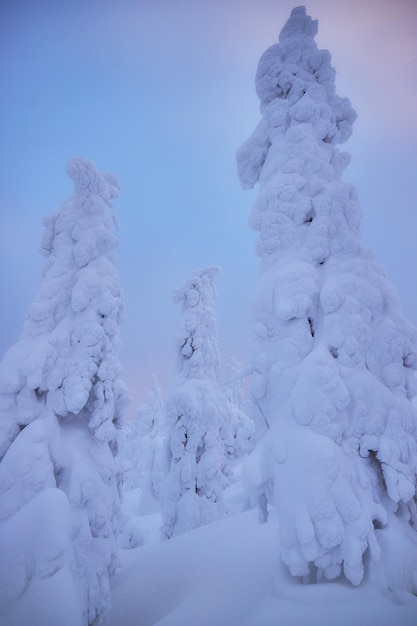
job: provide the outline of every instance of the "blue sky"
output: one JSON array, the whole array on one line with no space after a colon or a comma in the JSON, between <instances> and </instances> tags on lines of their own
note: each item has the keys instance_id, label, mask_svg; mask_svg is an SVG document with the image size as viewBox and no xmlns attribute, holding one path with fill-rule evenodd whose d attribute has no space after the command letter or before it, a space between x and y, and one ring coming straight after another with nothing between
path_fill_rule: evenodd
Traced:
<instances>
[{"instance_id":1,"label":"blue sky","mask_svg":"<svg viewBox=\"0 0 417 626\"><path fill-rule=\"evenodd\" d=\"M254 250L256 235L246 224L257 191L242 192L236 173L235 152L260 120L253 79L261 52L277 41L278 34L296 3L283 0L4 0L0 3L0 173L0 284L1 310L0 355L17 340L44 262L38 253L42 232L42 217L56 210L73 191L64 169L71 156L90 157L100 169L117 174L123 191L115 205L120 221L119 272L126 299L127 319L121 330L124 377L134 398L133 407L146 399L153 372L166 390L173 369L175 328L179 312L170 295L196 267L215 264L224 267L218 281L218 315L220 343L224 359L233 354L245 364L250 352L249 319L260 264ZM417 3L413 0L312 0L305 3L309 13L319 20L318 46L330 50L337 73L337 93L349 97L358 114L353 136L344 148L353 156L344 178L357 186L363 211L364 240L387 270L400 296L406 316L417 325L417 299L415 295L417 212L417 90Z\"/></svg>"}]
</instances>

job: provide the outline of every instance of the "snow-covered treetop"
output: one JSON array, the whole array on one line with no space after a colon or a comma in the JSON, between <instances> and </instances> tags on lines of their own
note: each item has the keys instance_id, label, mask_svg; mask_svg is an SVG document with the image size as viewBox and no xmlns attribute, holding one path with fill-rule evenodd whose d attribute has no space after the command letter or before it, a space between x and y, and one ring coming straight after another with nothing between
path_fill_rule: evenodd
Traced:
<instances>
[{"instance_id":1,"label":"snow-covered treetop","mask_svg":"<svg viewBox=\"0 0 417 626\"><path fill-rule=\"evenodd\" d=\"M350 161L349 154L339 151L336 145L349 139L356 115L348 99L339 97L335 90L335 72L330 62L330 52L318 49L313 37L317 31L317 22L307 16L304 6L292 10L289 20L282 30L278 43L267 49L260 59L256 76L256 90L261 102L261 120L250 138L242 145L237 154L238 174L244 188L251 188L258 181L261 191L250 216L250 226L261 233L256 248L266 266L274 263L280 250L301 246L305 249L304 260L310 262L321 262L329 256L329 252L338 253L357 251L360 232L360 212L355 190L347 185L337 191L331 187L341 180L341 174ZM336 231L331 251L326 242L329 226Z\"/></svg>"},{"instance_id":2,"label":"snow-covered treetop","mask_svg":"<svg viewBox=\"0 0 417 626\"><path fill-rule=\"evenodd\" d=\"M95 195L101 197L111 207L112 200L118 197L120 193L120 187L117 179L112 173L100 173L95 166L94 163L87 159L78 157L70 160L67 166L67 172L70 178L74 181L76 193L83 196Z\"/></svg>"},{"instance_id":3,"label":"snow-covered treetop","mask_svg":"<svg viewBox=\"0 0 417 626\"><path fill-rule=\"evenodd\" d=\"M75 186L75 195L66 202L58 212L44 219L45 230L42 245L42 252L49 258L43 274L38 296L31 308L26 326L37 324L55 309L54 300L71 297L71 307L74 312L81 312L98 297L98 289L102 290L100 315L108 315L104 309L109 308L111 297L117 295L119 314L121 310L120 288L116 282L118 278L114 270L113 250L118 245L118 239L114 231L114 224L108 208L119 193L118 181L113 174L100 173L92 162L84 158L74 158L68 163L67 171ZM62 305L58 307L59 315L64 315L66 309ZM58 320L55 312L50 322L54 326ZM57 289L58 281L63 283L61 289ZM111 268L104 281L104 275Z\"/></svg>"},{"instance_id":4,"label":"snow-covered treetop","mask_svg":"<svg viewBox=\"0 0 417 626\"><path fill-rule=\"evenodd\" d=\"M191 377L200 378L206 377L216 379L219 360L216 317L214 306L217 295L215 284L215 278L221 268L216 265L195 270L185 284L178 288L174 293L174 301L182 304L182 317L178 329L176 343L178 347L177 372L187 378Z\"/></svg>"},{"instance_id":5,"label":"snow-covered treetop","mask_svg":"<svg viewBox=\"0 0 417 626\"><path fill-rule=\"evenodd\" d=\"M42 252L48 257L56 245L61 246L64 236L69 244L77 243L71 251L77 266L82 267L105 251L109 251L117 245L118 241L112 232L113 228L108 216L108 207L112 206L113 199L117 198L120 192L118 180L113 174L99 172L93 162L87 159L78 157L71 160L67 166L67 172L70 178L74 181L75 195L66 202L58 212L44 219L45 231L42 243ZM98 224L92 221L94 214L99 219L103 218L105 222L101 228L97 228ZM83 224L78 224L81 218Z\"/></svg>"},{"instance_id":6,"label":"snow-covered treetop","mask_svg":"<svg viewBox=\"0 0 417 626\"><path fill-rule=\"evenodd\" d=\"M140 406L137 413L137 418L133 425L133 427L140 436L154 438L159 435L163 425L164 403L163 403L161 390L157 379L155 375L152 375L151 384L151 388L149 394L148 402Z\"/></svg>"},{"instance_id":7,"label":"snow-covered treetop","mask_svg":"<svg viewBox=\"0 0 417 626\"><path fill-rule=\"evenodd\" d=\"M308 38L314 38L318 30L318 20L313 20L310 16L306 14L306 10L304 6L298 6L293 9L288 20L282 29L279 36L279 42L284 42L284 40L296 36L304 35Z\"/></svg>"},{"instance_id":8,"label":"snow-covered treetop","mask_svg":"<svg viewBox=\"0 0 417 626\"><path fill-rule=\"evenodd\" d=\"M335 95L335 71L331 64L331 54L326 50L319 50L314 40L318 27L318 22L307 15L305 7L297 7L292 11L289 19L281 31L278 43L267 49L260 59L256 76L256 89L261 102L261 111L273 100L289 100L281 108L289 113L288 123L301 123L325 117L329 123L325 137L332 144L341 143L349 138L356 115L347 99ZM276 126L274 116L270 122L271 126ZM327 102L326 111L321 107ZM288 110L296 105L295 110ZM276 110L276 102L272 109Z\"/></svg>"},{"instance_id":9,"label":"snow-covered treetop","mask_svg":"<svg viewBox=\"0 0 417 626\"><path fill-rule=\"evenodd\" d=\"M317 21L308 16L304 7L296 7L279 35L279 43L273 45L261 56L256 76L256 90L261 102L262 120L252 136L241 148L238 153L238 173L244 188L251 188L257 182L271 146L291 128L301 125L309 124L319 140L334 146L347 140L351 134L356 114L352 108L348 99L337 96L335 92L335 71L331 64L331 56L327 50L319 50L314 40L317 30Z\"/></svg>"}]
</instances>

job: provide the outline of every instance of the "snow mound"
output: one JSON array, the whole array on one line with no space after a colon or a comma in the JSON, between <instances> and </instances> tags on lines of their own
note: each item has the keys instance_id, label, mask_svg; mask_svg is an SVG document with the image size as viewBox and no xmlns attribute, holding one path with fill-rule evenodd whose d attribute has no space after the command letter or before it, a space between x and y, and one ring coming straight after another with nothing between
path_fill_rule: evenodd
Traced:
<instances>
[{"instance_id":1,"label":"snow mound","mask_svg":"<svg viewBox=\"0 0 417 626\"><path fill-rule=\"evenodd\" d=\"M259 525L254 510L231 518L202 527L173 538L169 542L128 551L123 554L121 567L112 580L112 594L113 604L109 626L157 625L180 626L195 624L202 626L273 626L280 623L290 626L310 625L319 626L332 626L336 623L342 626L378 624L382 626L402 625L413 626L417 609L417 598L405 592L382 593L377 584L369 580L359 588L350 587L343 583L304 585L280 569L277 574L275 556L280 547L274 515L267 524Z\"/></svg>"}]
</instances>

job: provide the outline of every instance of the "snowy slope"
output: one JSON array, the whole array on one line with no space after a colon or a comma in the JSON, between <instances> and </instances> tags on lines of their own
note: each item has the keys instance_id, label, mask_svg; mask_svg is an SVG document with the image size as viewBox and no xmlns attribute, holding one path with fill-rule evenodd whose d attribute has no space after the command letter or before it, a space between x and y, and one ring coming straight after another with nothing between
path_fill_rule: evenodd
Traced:
<instances>
[{"instance_id":1,"label":"snowy slope","mask_svg":"<svg viewBox=\"0 0 417 626\"><path fill-rule=\"evenodd\" d=\"M382 594L369 580L357 588L338 582L303 585L296 579L291 577L282 569L277 578L277 559L278 543L275 520L272 516L267 524L258 524L256 511L250 511L234 517L199 528L162 543L124 552L122 559L123 565L112 580L112 608L110 626L255 626L334 626L374 626L413 626L417 620L417 598L405 592Z\"/></svg>"},{"instance_id":2,"label":"snowy slope","mask_svg":"<svg viewBox=\"0 0 417 626\"><path fill-rule=\"evenodd\" d=\"M109 626L269 626L415 626L417 619L417 597L405 592L383 593L368 579L359 588L339 582L303 585L282 568L277 576L278 535L276 529L276 520L271 514L269 523L259 524L254 510L196 529L163 542L122 552L120 568L111 580L112 607ZM71 588L69 572L64 567L52 578L34 581L22 598L0 615L0 626L80 626L75 596Z\"/></svg>"}]
</instances>

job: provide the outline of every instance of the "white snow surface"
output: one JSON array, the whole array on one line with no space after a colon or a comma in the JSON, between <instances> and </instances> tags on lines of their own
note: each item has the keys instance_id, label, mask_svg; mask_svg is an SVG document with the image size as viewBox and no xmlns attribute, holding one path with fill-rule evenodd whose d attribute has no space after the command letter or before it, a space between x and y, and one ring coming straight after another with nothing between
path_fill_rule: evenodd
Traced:
<instances>
[{"instance_id":1,"label":"white snow surface","mask_svg":"<svg viewBox=\"0 0 417 626\"><path fill-rule=\"evenodd\" d=\"M161 626L274 626L281 624L288 626L370 626L414 625L417 612L417 597L405 592L382 592L377 583L369 579L358 589L346 583L322 583L306 585L288 575L284 568L277 571L276 554L279 549L279 540L276 531L277 520L273 514L267 524L259 524L255 511L248 512L196 529L158 545L149 546L124 553L122 559L123 565L111 582L113 605L109 626L149 626L157 624Z\"/></svg>"},{"instance_id":2,"label":"white snow surface","mask_svg":"<svg viewBox=\"0 0 417 626\"><path fill-rule=\"evenodd\" d=\"M291 577L284 568L277 568L276 554L279 550L278 522L273 512L265 524L259 523L256 511L252 510L221 521L189 531L165 541L122 552L119 568L111 579L111 608L108 626L185 626L197 624L201 626L328 626L374 626L414 626L417 613L417 598L407 591L386 591L380 581L389 568L396 567L399 571L404 565L392 555L391 562L381 561L375 569L368 573L361 586L355 587L346 582L303 584L299 578ZM76 610L77 602L67 569L63 568L50 578L35 581L20 600L8 606L8 611L0 613L0 626L81 626ZM155 523L150 515L150 525Z\"/></svg>"}]
</instances>

